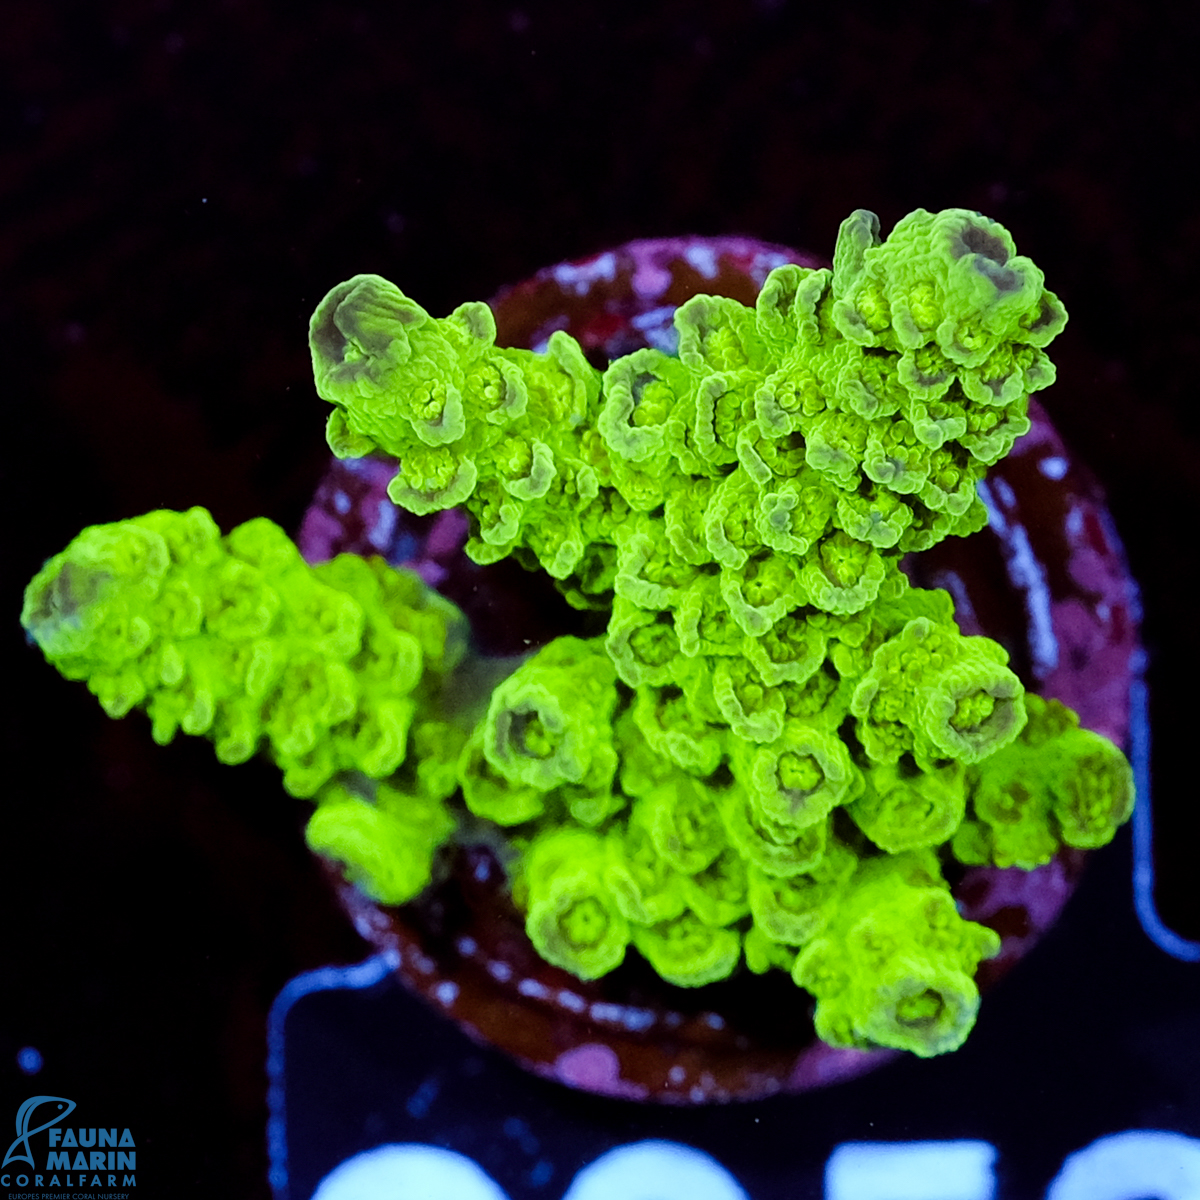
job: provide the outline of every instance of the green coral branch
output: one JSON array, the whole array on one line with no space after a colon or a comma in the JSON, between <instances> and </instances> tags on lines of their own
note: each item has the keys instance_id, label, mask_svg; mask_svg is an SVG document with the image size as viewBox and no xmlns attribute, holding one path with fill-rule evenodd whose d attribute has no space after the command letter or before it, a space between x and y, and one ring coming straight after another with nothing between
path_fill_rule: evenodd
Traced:
<instances>
[{"instance_id":1,"label":"green coral branch","mask_svg":"<svg viewBox=\"0 0 1200 1200\"><path fill-rule=\"evenodd\" d=\"M784 266L771 273L755 310L720 297L697 296L676 310L679 357L645 349L611 363L601 377L566 334L555 334L546 355L494 347L494 326L480 313L434 319L382 278L361 275L331 291L313 316L311 342L318 391L333 404L331 445L340 453L379 449L401 460L392 498L417 512L464 503L476 526L467 551L482 562L523 549L568 590L594 595L607 586L651 611L672 609L697 568L721 568L726 612L749 636L762 636L799 604L846 615L863 610L894 578L900 554L982 527L985 517L974 484L1028 427L1028 394L1054 379L1043 348L1065 323L1065 311L1001 227L963 209L932 215L918 209L881 242L872 214L856 213L842 225L833 271ZM588 546L606 545L625 566L585 581L577 574ZM770 565L753 599L741 574L755 561Z\"/></svg>"},{"instance_id":2,"label":"green coral branch","mask_svg":"<svg viewBox=\"0 0 1200 1200\"><path fill-rule=\"evenodd\" d=\"M994 931L960 917L934 857L927 851L864 859L858 864L819 933L805 942L791 969L794 981L817 997L815 1020L818 1035L832 1045L849 1047L892 1046L926 1057L958 1049L971 1029L978 1009L978 993L972 978L978 962L999 952L1000 938Z\"/></svg>"},{"instance_id":3,"label":"green coral branch","mask_svg":"<svg viewBox=\"0 0 1200 1200\"><path fill-rule=\"evenodd\" d=\"M162 510L131 520L88 528L43 567L26 590L21 620L29 636L66 678L84 681L113 718L144 707L156 742L166 744L180 731L210 738L222 763L242 763L262 749L280 768L289 793L319 801L307 834L313 847L344 862L372 895L392 903L411 899L429 882L432 854L455 826L442 802L458 787L454 767L465 735L440 708L444 682L465 651L465 623L459 611L416 578L373 560L344 556L310 568L280 528L263 518L242 524L223 539L207 510L197 507L183 513Z\"/></svg>"},{"instance_id":4,"label":"green coral branch","mask_svg":"<svg viewBox=\"0 0 1200 1200\"><path fill-rule=\"evenodd\" d=\"M955 854L963 863L987 863L1031 869L1049 862L1061 845L1090 850L1109 843L1117 828L1133 814L1134 784L1131 766L1119 749L1100 735L1079 727L1077 715L1057 701L1027 694L1028 722L1016 742L970 769L966 778L970 817L954 832L952 846Z\"/></svg>"}]
</instances>

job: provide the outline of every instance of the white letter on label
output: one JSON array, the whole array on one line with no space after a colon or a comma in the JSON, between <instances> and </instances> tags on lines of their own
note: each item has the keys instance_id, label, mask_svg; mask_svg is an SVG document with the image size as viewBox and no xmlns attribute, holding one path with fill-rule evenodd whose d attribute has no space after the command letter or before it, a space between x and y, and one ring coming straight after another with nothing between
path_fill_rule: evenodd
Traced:
<instances>
[{"instance_id":1,"label":"white letter on label","mask_svg":"<svg viewBox=\"0 0 1200 1200\"><path fill-rule=\"evenodd\" d=\"M473 1160L459 1153L438 1147L418 1144L392 1144L360 1153L344 1161L321 1181L312 1200L361 1200L366 1197L386 1197L390 1200L507 1200L505 1193Z\"/></svg>"},{"instance_id":2,"label":"white letter on label","mask_svg":"<svg viewBox=\"0 0 1200 1200\"><path fill-rule=\"evenodd\" d=\"M1085 1148L1068 1156L1046 1194L1046 1200L1142 1200L1148 1196L1159 1200L1197 1200L1200 1196L1200 1141L1175 1132L1134 1130L1101 1138Z\"/></svg>"},{"instance_id":3,"label":"white letter on label","mask_svg":"<svg viewBox=\"0 0 1200 1200\"><path fill-rule=\"evenodd\" d=\"M954 1141L919 1141L892 1143L845 1143L835 1148L826 1165L824 1200L994 1200L996 1148L984 1141L958 1140Z\"/></svg>"},{"instance_id":4,"label":"white letter on label","mask_svg":"<svg viewBox=\"0 0 1200 1200\"><path fill-rule=\"evenodd\" d=\"M606 1153L578 1172L562 1200L746 1200L746 1194L728 1171L709 1155L686 1145L664 1140L650 1140L619 1147Z\"/></svg>"}]
</instances>

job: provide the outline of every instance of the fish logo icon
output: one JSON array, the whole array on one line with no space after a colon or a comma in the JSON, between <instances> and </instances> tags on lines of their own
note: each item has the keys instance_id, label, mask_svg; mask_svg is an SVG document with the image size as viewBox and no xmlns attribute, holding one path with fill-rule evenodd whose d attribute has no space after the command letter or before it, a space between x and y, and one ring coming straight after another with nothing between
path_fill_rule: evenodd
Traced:
<instances>
[{"instance_id":1,"label":"fish logo icon","mask_svg":"<svg viewBox=\"0 0 1200 1200\"><path fill-rule=\"evenodd\" d=\"M35 1096L25 1100L18 1109L16 1117L16 1128L17 1136L8 1149L0 1166L6 1166L11 1162L24 1162L34 1169L35 1163L29 1143L29 1137L46 1130L57 1124L70 1114L77 1107L75 1102L65 1098L50 1096ZM36 1110L44 1104L57 1104L60 1110L53 1118L30 1129L30 1123ZM18 1152L18 1147L23 1147L23 1153Z\"/></svg>"}]
</instances>

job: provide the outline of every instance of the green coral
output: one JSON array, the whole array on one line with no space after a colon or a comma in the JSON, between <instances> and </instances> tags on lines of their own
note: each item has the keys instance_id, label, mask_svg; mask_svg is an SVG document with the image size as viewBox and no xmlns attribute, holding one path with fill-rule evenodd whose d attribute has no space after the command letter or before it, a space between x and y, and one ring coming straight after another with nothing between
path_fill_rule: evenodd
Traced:
<instances>
[{"instance_id":1,"label":"green coral","mask_svg":"<svg viewBox=\"0 0 1200 1200\"><path fill-rule=\"evenodd\" d=\"M509 557L548 574L588 620L589 638L559 637L462 705L462 618L412 576L347 556L311 569L271 522L250 522L222 538L206 512L163 513L87 530L29 585L23 622L53 664L90 687L113 716L144 706L156 739L206 732L223 762L243 761L261 748L281 766L288 790L317 800L307 840L377 901L403 904L430 884L439 845L492 824L531 943L546 961L587 980L608 974L634 949L670 984L701 987L745 969L786 971L816 999L815 1030L833 1046L895 1046L925 1057L957 1048L976 1017L975 966L1000 947L995 933L960 918L940 868L945 860L1034 868L1064 846L1098 847L1130 813L1134 789L1125 756L1056 703L1025 694L1000 645L958 631L949 595L910 587L900 559L987 524L975 485L1028 427L1028 396L1055 379L1044 349L1067 320L1061 305L1003 228L972 211L912 212L883 241L875 215L859 210L841 225L831 270L785 265L768 274L755 306L698 295L675 311L678 356L646 348L595 370L568 334L552 333L544 353L497 347L491 311L474 302L436 319L383 278L362 274L333 289L313 314L309 338L318 393L332 404L327 440L339 457L381 452L398 461L390 498L419 515L461 504L471 521L466 553L481 565Z\"/></svg>"},{"instance_id":2,"label":"green coral","mask_svg":"<svg viewBox=\"0 0 1200 1200\"><path fill-rule=\"evenodd\" d=\"M1116 829L1132 815L1134 787L1131 765L1118 748L1095 732L1079 728L1077 715L1057 701L1027 695L1029 720L1017 741L968 770L969 818L956 832L951 844L956 855L966 863L990 862L1029 869L1048 863L1062 844L1092 850L1110 841Z\"/></svg>"},{"instance_id":3,"label":"green coral","mask_svg":"<svg viewBox=\"0 0 1200 1200\"><path fill-rule=\"evenodd\" d=\"M586 980L599 977L614 969L623 960L631 934L629 923L605 881L606 847L603 838L580 829L562 828L546 831L533 840L523 857L520 887L526 909L526 930L537 952L547 961Z\"/></svg>"},{"instance_id":4,"label":"green coral","mask_svg":"<svg viewBox=\"0 0 1200 1200\"><path fill-rule=\"evenodd\" d=\"M994 931L960 917L933 855L926 851L862 859L816 935L808 939L792 965L793 980L817 997L815 1024L819 1037L835 1046L858 1047L887 1044L925 1057L953 1050L962 1044L975 1020L979 996L972 977L978 962L999 952L1000 938Z\"/></svg>"},{"instance_id":5,"label":"green coral","mask_svg":"<svg viewBox=\"0 0 1200 1200\"><path fill-rule=\"evenodd\" d=\"M679 986L691 987L702 986L728 977L738 965L741 952L741 936L736 930L707 923L690 910L676 918L653 926L636 926L632 933L633 943L664 980Z\"/></svg>"},{"instance_id":6,"label":"green coral","mask_svg":"<svg viewBox=\"0 0 1200 1200\"><path fill-rule=\"evenodd\" d=\"M401 792L385 783L378 784L371 795L361 795L342 784L333 783L321 791L318 806L306 826L305 837L311 850L344 864L348 878L381 904L402 904L416 897L430 882L434 854L455 830L455 819L439 800L426 794Z\"/></svg>"},{"instance_id":7,"label":"green coral","mask_svg":"<svg viewBox=\"0 0 1200 1200\"><path fill-rule=\"evenodd\" d=\"M609 720L617 701L614 667L599 643L564 637L556 640L524 664L494 689L483 726L483 751L492 767L509 781L548 792L564 784L588 784L593 790L610 782L617 766Z\"/></svg>"},{"instance_id":8,"label":"green coral","mask_svg":"<svg viewBox=\"0 0 1200 1200\"><path fill-rule=\"evenodd\" d=\"M890 854L942 845L957 831L965 815L966 795L961 764L952 760L947 765L922 771L913 764L891 763L874 765L865 774L864 795L847 807L857 825L876 846Z\"/></svg>"},{"instance_id":9,"label":"green coral","mask_svg":"<svg viewBox=\"0 0 1200 1200\"><path fill-rule=\"evenodd\" d=\"M748 901L757 932L771 942L793 947L801 946L823 929L833 917L844 888L859 861L852 850L835 838L830 837L823 857L807 870L782 878L752 866L749 871Z\"/></svg>"},{"instance_id":10,"label":"green coral","mask_svg":"<svg viewBox=\"0 0 1200 1200\"><path fill-rule=\"evenodd\" d=\"M1007 667L1007 653L996 643L981 637L964 637L952 622L938 624L926 617L916 617L875 651L870 666L855 688L850 708L857 720L857 734L868 757L875 763L891 764L907 753L924 765L946 759L975 763L1014 741L1025 723L1024 692L1019 680Z\"/></svg>"},{"instance_id":11,"label":"green coral","mask_svg":"<svg viewBox=\"0 0 1200 1200\"><path fill-rule=\"evenodd\" d=\"M202 507L183 512L160 511L127 521L90 527L44 566L27 588L21 622L45 655L68 679L83 680L113 718L144 707L156 742L169 743L178 731L211 738L220 761L238 764L262 749L281 769L287 791L320 802L308 832L313 847L340 859L374 896L393 902L410 899L428 883L433 852L454 826L442 803L455 788L459 741L440 718L442 683L464 653L464 623L459 611L413 576L350 555L310 568L281 529L263 518L247 522L224 537ZM354 778L373 784L366 795L352 793L342 781ZM404 776L405 793L380 781ZM420 746L420 766L409 756L415 742Z\"/></svg>"}]
</instances>

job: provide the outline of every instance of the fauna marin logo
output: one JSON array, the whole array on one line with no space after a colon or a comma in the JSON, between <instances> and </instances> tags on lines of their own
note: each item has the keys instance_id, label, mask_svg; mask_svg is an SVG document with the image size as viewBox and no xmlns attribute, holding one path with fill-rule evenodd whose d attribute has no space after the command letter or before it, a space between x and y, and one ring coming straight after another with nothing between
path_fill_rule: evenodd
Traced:
<instances>
[{"instance_id":1,"label":"fauna marin logo","mask_svg":"<svg viewBox=\"0 0 1200 1200\"><path fill-rule=\"evenodd\" d=\"M0 1187L39 1190L8 1193L9 1197L23 1196L35 1200L72 1197L84 1200L115 1200L129 1196L128 1190L136 1186L136 1144L129 1128L68 1128L62 1124L78 1106L74 1101L60 1097L40 1095L28 1098L18 1107L15 1124L17 1134L0 1163ZM42 1150L41 1135L45 1135L46 1143ZM64 1188L89 1190L59 1191Z\"/></svg>"}]
</instances>

